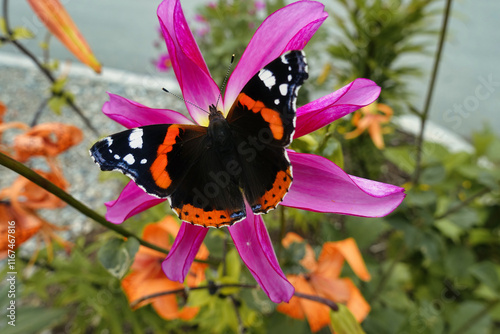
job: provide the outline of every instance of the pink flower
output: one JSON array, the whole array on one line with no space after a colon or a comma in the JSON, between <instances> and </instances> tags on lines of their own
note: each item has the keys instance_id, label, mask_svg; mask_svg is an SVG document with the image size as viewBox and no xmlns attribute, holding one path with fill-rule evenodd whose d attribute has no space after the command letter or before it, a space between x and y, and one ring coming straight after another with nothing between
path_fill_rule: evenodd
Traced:
<instances>
[{"instance_id":1,"label":"pink flower","mask_svg":"<svg viewBox=\"0 0 500 334\"><path fill-rule=\"evenodd\" d=\"M266 8L266 4L265 1L255 1L255 7L257 11L262 10L264 10Z\"/></svg>"},{"instance_id":2,"label":"pink flower","mask_svg":"<svg viewBox=\"0 0 500 334\"><path fill-rule=\"evenodd\" d=\"M206 18L203 15L199 14L195 14L194 20L197 22L203 23L207 22Z\"/></svg>"},{"instance_id":3,"label":"pink flower","mask_svg":"<svg viewBox=\"0 0 500 334\"><path fill-rule=\"evenodd\" d=\"M173 110L153 109L110 93L110 101L104 104L103 111L107 116L128 128L161 123L170 124L174 123L208 125L207 114L192 105L207 107L216 101L219 95L219 88L212 78L184 17L179 0L165 0L159 6L158 15L174 70L184 98L192 103L186 105L192 120ZM402 201L405 195L402 188L348 175L328 159L310 154L301 154L289 150L288 155L292 163L294 180L289 192L281 204L313 211L326 212L372 217L384 216L393 211ZM288 50L302 49L327 17L323 4L313 1L298 1L287 6L269 16L257 30L228 81L223 103L223 109L226 114L242 88L261 68ZM288 281L280 268L262 217L253 215L251 208L247 208L247 217L228 229L242 259L254 277L273 302L289 301L295 291ZM357 79L343 88L320 99L298 108L295 137L299 137L316 130L343 116L375 101L381 90L372 80ZM163 263L163 269L168 278L175 281L183 281L206 234L208 229L183 222L168 256ZM164 201L146 193L131 181L116 200L106 203L107 209L106 219L114 223L120 223L132 216Z\"/></svg>"},{"instance_id":4,"label":"pink flower","mask_svg":"<svg viewBox=\"0 0 500 334\"><path fill-rule=\"evenodd\" d=\"M154 63L156 68L160 71L163 72L169 71L172 67L172 62L168 52L162 54L156 59Z\"/></svg>"}]
</instances>

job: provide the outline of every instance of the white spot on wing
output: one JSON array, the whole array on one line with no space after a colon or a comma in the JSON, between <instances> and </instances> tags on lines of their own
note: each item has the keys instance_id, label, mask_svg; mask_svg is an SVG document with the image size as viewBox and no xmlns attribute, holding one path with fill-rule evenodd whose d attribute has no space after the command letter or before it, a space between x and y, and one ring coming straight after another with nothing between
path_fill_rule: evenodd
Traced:
<instances>
[{"instance_id":1,"label":"white spot on wing","mask_svg":"<svg viewBox=\"0 0 500 334\"><path fill-rule=\"evenodd\" d=\"M281 95L286 96L286 95L288 91L288 84L281 84L279 87L279 88Z\"/></svg>"},{"instance_id":2,"label":"white spot on wing","mask_svg":"<svg viewBox=\"0 0 500 334\"><path fill-rule=\"evenodd\" d=\"M130 165L134 164L135 160L134 156L130 153L126 155L123 159L126 163Z\"/></svg>"},{"instance_id":3,"label":"white spot on wing","mask_svg":"<svg viewBox=\"0 0 500 334\"><path fill-rule=\"evenodd\" d=\"M261 69L258 74L259 78L263 81L266 87L270 89L276 84L276 79L272 72L266 69Z\"/></svg>"},{"instance_id":4,"label":"white spot on wing","mask_svg":"<svg viewBox=\"0 0 500 334\"><path fill-rule=\"evenodd\" d=\"M279 99L275 99L274 102L276 105L279 105L280 100Z\"/></svg>"},{"instance_id":5,"label":"white spot on wing","mask_svg":"<svg viewBox=\"0 0 500 334\"><path fill-rule=\"evenodd\" d=\"M147 163L147 159L143 159L139 162L142 164L143 164Z\"/></svg>"},{"instance_id":6,"label":"white spot on wing","mask_svg":"<svg viewBox=\"0 0 500 334\"><path fill-rule=\"evenodd\" d=\"M287 80L288 78L289 83L292 79L292 76L293 75L289 74Z\"/></svg>"},{"instance_id":7,"label":"white spot on wing","mask_svg":"<svg viewBox=\"0 0 500 334\"><path fill-rule=\"evenodd\" d=\"M120 159L120 156L117 154L116 155L115 153L114 158L118 160Z\"/></svg>"},{"instance_id":8,"label":"white spot on wing","mask_svg":"<svg viewBox=\"0 0 500 334\"><path fill-rule=\"evenodd\" d=\"M282 55L281 58L282 62L285 64L289 64L288 59L284 56L286 55Z\"/></svg>"},{"instance_id":9,"label":"white spot on wing","mask_svg":"<svg viewBox=\"0 0 500 334\"><path fill-rule=\"evenodd\" d=\"M112 145L113 141L114 140L110 137L108 137L106 138L108 146L108 147Z\"/></svg>"},{"instance_id":10,"label":"white spot on wing","mask_svg":"<svg viewBox=\"0 0 500 334\"><path fill-rule=\"evenodd\" d=\"M143 129L139 128L137 128L132 131L129 136L129 144L130 148L135 149L140 148L138 149L142 148L143 144L143 138L142 140L143 133Z\"/></svg>"}]
</instances>

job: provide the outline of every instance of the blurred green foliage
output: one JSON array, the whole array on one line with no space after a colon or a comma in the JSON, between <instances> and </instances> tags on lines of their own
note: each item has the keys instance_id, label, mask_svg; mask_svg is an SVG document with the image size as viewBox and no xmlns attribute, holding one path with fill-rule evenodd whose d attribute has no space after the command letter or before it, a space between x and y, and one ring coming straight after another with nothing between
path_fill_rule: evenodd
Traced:
<instances>
[{"instance_id":1,"label":"blurred green foliage","mask_svg":"<svg viewBox=\"0 0 500 334\"><path fill-rule=\"evenodd\" d=\"M394 0L390 1L384 0L362 1L337 0L328 5L333 20L329 23L334 25L331 29L335 32L328 37L326 48L331 57L332 75L336 81L343 85L357 78L367 78L374 81L383 88L380 97L381 102L388 103L406 104L410 93L406 84L409 77L422 75L421 67L412 64L413 60L410 56L421 56L429 51L429 46L435 45L436 29L436 19L441 7L435 5L437 0L414 0L408 1Z\"/></svg>"},{"instance_id":2,"label":"blurred green foliage","mask_svg":"<svg viewBox=\"0 0 500 334\"><path fill-rule=\"evenodd\" d=\"M236 0L232 1L224 0L220 0L201 7L200 7L194 23L194 33L200 48L203 52L204 57L213 77L218 83L222 83L228 67L230 63L230 58L232 54L236 54L236 62L240 58L247 45L255 31L266 17L270 14L286 5L285 0L254 1Z\"/></svg>"}]
</instances>

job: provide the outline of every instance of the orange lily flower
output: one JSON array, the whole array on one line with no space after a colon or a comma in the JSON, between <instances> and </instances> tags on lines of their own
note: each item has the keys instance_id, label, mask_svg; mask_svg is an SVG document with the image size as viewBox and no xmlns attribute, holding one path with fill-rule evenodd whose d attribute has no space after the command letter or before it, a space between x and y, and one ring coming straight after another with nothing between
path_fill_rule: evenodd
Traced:
<instances>
[{"instance_id":1,"label":"orange lily flower","mask_svg":"<svg viewBox=\"0 0 500 334\"><path fill-rule=\"evenodd\" d=\"M364 281L369 281L371 277L367 269L354 239L350 238L338 242L328 242L324 244L318 260L316 260L314 251L310 245L306 244L304 258L299 262L310 273L298 275L287 275L288 280L293 284L297 292L323 297L338 303L345 303L359 323L366 317L370 310L370 307L350 278L339 278L345 260L349 263L355 274ZM278 305L277 310L295 319L307 319L312 332L316 332L330 324L329 307L323 304L313 301L300 298L293 296L289 303L282 303ZM303 238L290 231L282 241L283 245L287 248L294 242L304 242Z\"/></svg>"},{"instance_id":2,"label":"orange lily flower","mask_svg":"<svg viewBox=\"0 0 500 334\"><path fill-rule=\"evenodd\" d=\"M172 281L167 278L162 270L161 265L165 257L164 254L140 245L139 250L135 257L134 262L131 267L132 272L122 280L122 286L130 304L142 297L157 293L184 288L182 283ZM159 315L165 319L171 320L179 318L185 320L192 319L197 313L200 308L186 306L179 308L176 295L171 294L149 299L148 299L137 304L134 308L138 308L150 303ZM170 240L173 240L179 231L179 225L175 219L171 216L166 216L164 219L156 223L146 226L143 233L143 239L151 243L168 249L172 246ZM204 272L208 265L202 263L194 262L191 267L189 275L186 279L187 285L191 287L199 285L205 278ZM207 248L202 244L196 256L197 259L204 260L208 258L209 253Z\"/></svg>"},{"instance_id":3,"label":"orange lily flower","mask_svg":"<svg viewBox=\"0 0 500 334\"><path fill-rule=\"evenodd\" d=\"M70 16L62 5L58 0L27 0L35 13L41 21L53 35L57 37L66 48L77 58L83 63L94 69L95 72L100 73L102 67L92 52L89 46L72 20Z\"/></svg>"},{"instance_id":4,"label":"orange lily flower","mask_svg":"<svg viewBox=\"0 0 500 334\"><path fill-rule=\"evenodd\" d=\"M392 108L384 104L375 102L367 106L363 107L355 113L352 118L352 124L357 128L343 136L347 139L352 139L357 137L367 130L375 146L379 149L383 149L385 146L382 134L387 133L387 130L381 126L389 122L393 114Z\"/></svg>"},{"instance_id":5,"label":"orange lily flower","mask_svg":"<svg viewBox=\"0 0 500 334\"><path fill-rule=\"evenodd\" d=\"M56 122L38 124L23 134L16 136L14 143L14 149L16 153L15 159L21 162L25 161L32 156L38 156L53 157L73 146L81 142L83 136L81 130L74 126Z\"/></svg>"},{"instance_id":6,"label":"orange lily flower","mask_svg":"<svg viewBox=\"0 0 500 334\"><path fill-rule=\"evenodd\" d=\"M15 248L19 247L23 243L28 240L40 230L41 226L40 221L35 217L31 215L20 214L14 209L10 203L6 202L0 202L0 219L2 223L0 225L0 259L3 259L7 257L8 251L10 249L7 236L8 232L8 228L13 226L8 225L8 222L13 221L15 222Z\"/></svg>"},{"instance_id":7,"label":"orange lily flower","mask_svg":"<svg viewBox=\"0 0 500 334\"><path fill-rule=\"evenodd\" d=\"M15 230L16 232L16 248L39 232L41 239L45 242L48 252L48 258L50 262L53 257L52 239L62 246L69 252L73 244L56 235L55 231L65 230L68 228L59 227L48 222L38 216L35 210L44 208L51 209L63 207L65 203L55 196L20 175L11 186L0 191L0 200L5 201L0 208L0 215L4 223L0 228L0 258L6 257L8 248L7 239L7 222L12 220L16 222ZM37 173L46 178L61 188L66 189L67 183L59 170L48 173L42 171L36 170ZM34 253L31 261L35 261L38 251Z\"/></svg>"},{"instance_id":8,"label":"orange lily flower","mask_svg":"<svg viewBox=\"0 0 500 334\"><path fill-rule=\"evenodd\" d=\"M2 133L6 130L14 128L17 128L25 131L29 129L29 126L21 122L13 122L5 123L3 122L3 118L7 110L6 106L0 101L0 140L1 142L2 137ZM9 155L8 151L10 150L0 142L0 153L1 152L6 154Z\"/></svg>"},{"instance_id":9,"label":"orange lily flower","mask_svg":"<svg viewBox=\"0 0 500 334\"><path fill-rule=\"evenodd\" d=\"M46 221L35 212L39 209L54 209L64 207L65 203L56 196L23 177L19 176L9 187L0 190L0 198L2 202L0 208L0 216L5 224L0 225L0 258L7 256L8 245L7 241L8 221L15 221L16 248L35 235L45 242L48 254L48 260L52 261L53 253L52 241L56 242L65 248L68 253L73 244L66 241L55 233L57 231L66 230L67 228L54 225ZM36 155L45 156L50 172L36 170L34 171L61 188L66 189L68 184L54 157L72 146L78 144L82 139L82 131L74 126L57 123L47 123L36 126L30 129L28 125L18 122L3 123L3 115L6 109L4 105L0 102L0 135L6 130L16 128L27 131L15 137L13 148L15 159L23 162ZM4 152L9 155L11 149L0 144L0 151ZM39 246L31 258L31 262L35 260L38 254Z\"/></svg>"},{"instance_id":10,"label":"orange lily flower","mask_svg":"<svg viewBox=\"0 0 500 334\"><path fill-rule=\"evenodd\" d=\"M45 209L52 209L64 207L67 204L61 200L56 196L21 176L19 176L12 184L10 187L2 189L0 192L0 198L5 198L11 201L13 207L19 212L25 211L26 209L30 210ZM38 174L47 179L59 187L65 190L68 185L60 170L58 169L49 172L45 172L40 170L33 170Z\"/></svg>"}]
</instances>

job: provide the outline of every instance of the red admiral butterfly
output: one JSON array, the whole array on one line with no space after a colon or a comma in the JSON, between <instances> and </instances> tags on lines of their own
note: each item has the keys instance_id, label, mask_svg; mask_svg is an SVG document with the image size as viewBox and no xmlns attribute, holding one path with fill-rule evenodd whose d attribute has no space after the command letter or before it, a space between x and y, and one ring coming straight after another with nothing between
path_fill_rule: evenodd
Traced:
<instances>
[{"instance_id":1,"label":"red admiral butterfly","mask_svg":"<svg viewBox=\"0 0 500 334\"><path fill-rule=\"evenodd\" d=\"M182 220L206 227L219 227L232 224L245 218L245 199L255 214L263 214L277 207L287 192L292 182L292 168L285 149L291 142L295 128L297 91L308 76L305 56L302 51L289 51L276 59L259 71L244 87L225 118L215 105L209 105L209 126L203 127L198 125L162 124L140 127L115 134L98 141L90 150L90 154L103 171L118 170L131 178L150 195L168 199L172 208Z\"/></svg>"}]
</instances>

